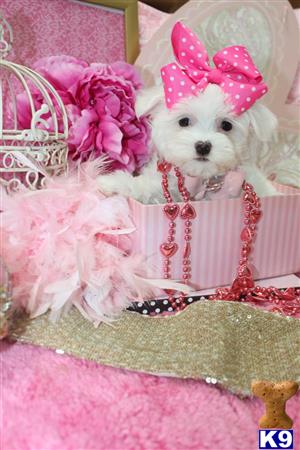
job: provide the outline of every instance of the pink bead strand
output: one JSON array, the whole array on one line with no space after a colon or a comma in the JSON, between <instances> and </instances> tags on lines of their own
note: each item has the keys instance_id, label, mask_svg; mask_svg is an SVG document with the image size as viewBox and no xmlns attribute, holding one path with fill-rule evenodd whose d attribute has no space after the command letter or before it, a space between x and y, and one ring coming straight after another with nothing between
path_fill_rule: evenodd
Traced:
<instances>
[{"instance_id":1,"label":"pink bead strand","mask_svg":"<svg viewBox=\"0 0 300 450\"><path fill-rule=\"evenodd\" d=\"M218 288L214 294L210 296L210 300L240 301L254 303L269 303L273 305L272 311L291 315L300 314L300 288L289 288L283 291L272 286L267 288L255 285L249 262L257 229L257 224L262 215L260 200L254 190L253 186L244 181L242 188L243 192L244 213L243 226L240 236L241 242L241 253L236 277L230 288ZM171 164L163 161L158 163L158 169L162 174L162 185L163 193L167 203L164 207L164 212L169 221L169 229L167 242L161 244L160 249L164 259L163 265L165 278L171 278L171 259L179 249L178 245L175 241L176 227L175 219L179 216L184 222L184 244L182 266L182 276L183 282L188 284L191 277L191 260L192 220L196 218L196 213L190 202L190 195L184 184L185 180L178 167L174 167L174 171L177 178L178 188L184 203L183 208L173 202L168 185L168 175L172 168ZM174 292L166 291L173 309L179 311L186 307L184 295L181 291L178 298L174 299Z\"/></svg>"},{"instance_id":2,"label":"pink bead strand","mask_svg":"<svg viewBox=\"0 0 300 450\"><path fill-rule=\"evenodd\" d=\"M300 314L300 289L296 288L289 288L284 291L274 287L266 287L255 286L252 272L249 264L249 260L257 230L257 223L260 219L262 215L260 200L256 194L252 185L248 183L244 182L243 186L244 196L243 194L244 210L244 227L241 232L241 254L237 271L237 275L230 288L226 288L216 289L216 293L210 297L211 300L244 301L252 303L269 303L273 305L272 311L282 313L288 315Z\"/></svg>"},{"instance_id":3,"label":"pink bead strand","mask_svg":"<svg viewBox=\"0 0 300 450\"><path fill-rule=\"evenodd\" d=\"M157 167L158 171L162 173L162 184L163 194L168 204L164 206L164 215L170 220L167 241L160 246L160 250L164 258L163 262L164 278L168 279L171 278L171 265L170 258L175 255L178 249L178 245L175 241L176 227L175 221L178 215L185 221L184 236L185 245L183 250L182 273L182 278L184 283L188 284L191 277L191 260L190 262L191 247L190 242L192 238L192 220L196 217L196 213L192 205L189 203L190 195L184 184L184 179L178 167L173 168L178 181L178 189L182 197L184 204L181 210L179 206L174 203L168 188L168 175L172 167L169 163L163 161L159 162ZM167 291L171 305L177 311L183 310L186 306L183 292L180 292L177 299L174 298L174 292Z\"/></svg>"}]
</instances>

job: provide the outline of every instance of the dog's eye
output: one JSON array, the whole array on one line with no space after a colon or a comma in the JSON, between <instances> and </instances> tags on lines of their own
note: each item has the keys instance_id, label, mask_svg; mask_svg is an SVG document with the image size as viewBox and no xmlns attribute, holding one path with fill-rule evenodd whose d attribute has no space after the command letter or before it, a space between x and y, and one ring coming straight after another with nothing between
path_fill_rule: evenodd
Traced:
<instances>
[{"instance_id":1,"label":"dog's eye","mask_svg":"<svg viewBox=\"0 0 300 450\"><path fill-rule=\"evenodd\" d=\"M232 123L226 120L223 120L221 123L221 128L225 131L229 131L231 130L233 126Z\"/></svg>"},{"instance_id":2,"label":"dog's eye","mask_svg":"<svg viewBox=\"0 0 300 450\"><path fill-rule=\"evenodd\" d=\"M191 122L190 118L186 117L181 118L178 122L179 126L182 127L188 127L191 123Z\"/></svg>"}]
</instances>

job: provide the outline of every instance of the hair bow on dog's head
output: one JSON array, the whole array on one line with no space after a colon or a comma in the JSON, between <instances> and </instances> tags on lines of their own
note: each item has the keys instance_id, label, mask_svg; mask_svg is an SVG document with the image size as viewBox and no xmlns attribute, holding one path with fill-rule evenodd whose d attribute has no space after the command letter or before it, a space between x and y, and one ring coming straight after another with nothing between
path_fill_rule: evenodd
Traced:
<instances>
[{"instance_id":1,"label":"hair bow on dog's head","mask_svg":"<svg viewBox=\"0 0 300 450\"><path fill-rule=\"evenodd\" d=\"M172 33L172 43L174 54L179 64L175 62L168 64L161 69L161 74L164 86L166 104L169 109L184 97L191 96L203 91L209 83L218 84L229 97L229 101L233 106L233 111L238 115L250 108L255 102L266 93L268 89L266 85L263 81L262 76L254 64L246 48L242 46L235 46L227 47L217 52L213 58L215 68L210 67L209 60L205 47L194 33L181 22L177 22L174 27Z\"/></svg>"}]
</instances>

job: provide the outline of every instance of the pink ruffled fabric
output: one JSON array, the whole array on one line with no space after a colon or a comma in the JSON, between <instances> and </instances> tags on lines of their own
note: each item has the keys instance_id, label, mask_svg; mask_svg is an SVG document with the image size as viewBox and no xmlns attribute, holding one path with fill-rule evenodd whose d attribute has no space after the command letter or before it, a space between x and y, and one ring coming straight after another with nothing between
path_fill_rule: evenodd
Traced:
<instances>
[{"instance_id":1,"label":"pink ruffled fabric","mask_svg":"<svg viewBox=\"0 0 300 450\"><path fill-rule=\"evenodd\" d=\"M99 192L94 178L97 171L96 162L82 165L78 173L74 173L64 177L48 178L45 189L33 192L25 190L12 196L8 196L2 191L2 218L0 231L3 237L0 254L13 277L13 297L17 304L23 305L33 317L50 310L52 319L58 318L62 312L67 312L72 305L76 306L85 317L97 324L101 321L112 319L128 306L133 299L139 300L155 293L158 286L164 287L167 281L145 279L146 262L140 254L130 254L131 241L130 234L136 229L130 218L130 210L126 199L120 196L106 197Z\"/></svg>"}]
</instances>

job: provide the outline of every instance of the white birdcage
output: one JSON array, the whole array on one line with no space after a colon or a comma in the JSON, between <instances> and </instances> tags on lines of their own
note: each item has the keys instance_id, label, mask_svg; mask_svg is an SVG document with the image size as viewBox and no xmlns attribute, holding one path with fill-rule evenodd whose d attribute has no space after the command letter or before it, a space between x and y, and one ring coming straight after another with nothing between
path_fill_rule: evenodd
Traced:
<instances>
[{"instance_id":1,"label":"white birdcage","mask_svg":"<svg viewBox=\"0 0 300 450\"><path fill-rule=\"evenodd\" d=\"M33 70L5 59L12 47L12 31L10 26L0 14L0 183L6 187L9 192L17 190L22 184L31 189L42 187L46 174L55 175L61 173L67 169L67 152L68 122L65 107L60 97L52 85L39 74ZM20 117L20 94L23 101L22 108L26 107L28 124L24 126Z\"/></svg>"}]
</instances>

